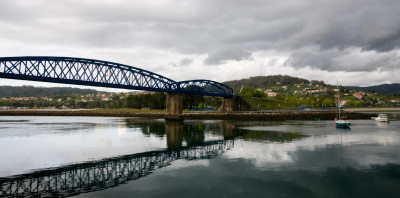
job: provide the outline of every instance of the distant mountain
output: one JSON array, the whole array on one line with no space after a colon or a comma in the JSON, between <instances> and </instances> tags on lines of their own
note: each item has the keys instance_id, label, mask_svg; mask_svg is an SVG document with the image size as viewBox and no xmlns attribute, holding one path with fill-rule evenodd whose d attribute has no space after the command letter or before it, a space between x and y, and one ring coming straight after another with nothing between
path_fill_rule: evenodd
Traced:
<instances>
[{"instance_id":1,"label":"distant mountain","mask_svg":"<svg viewBox=\"0 0 400 198\"><path fill-rule=\"evenodd\" d=\"M263 88L278 85L276 84L283 85L290 85L302 83L310 83L310 81L301 78L293 77L285 75L275 75L271 76L257 76L239 80L235 80L223 82L226 86L227 85L233 89L235 93L239 92L242 86L247 86L253 88L253 89L258 88Z\"/></svg>"},{"instance_id":2,"label":"distant mountain","mask_svg":"<svg viewBox=\"0 0 400 198\"><path fill-rule=\"evenodd\" d=\"M58 87L46 88L42 87L24 86L0 86L0 97L38 97L63 95L76 94L93 94L98 93L98 91L91 89L67 88L69 87Z\"/></svg>"},{"instance_id":3,"label":"distant mountain","mask_svg":"<svg viewBox=\"0 0 400 198\"><path fill-rule=\"evenodd\" d=\"M382 94L389 94L391 95L396 94L400 94L400 84L396 83L392 84L385 84L373 86L364 87L350 86L346 86L346 88L351 89L358 91L362 91L366 92L367 91L371 91Z\"/></svg>"}]
</instances>

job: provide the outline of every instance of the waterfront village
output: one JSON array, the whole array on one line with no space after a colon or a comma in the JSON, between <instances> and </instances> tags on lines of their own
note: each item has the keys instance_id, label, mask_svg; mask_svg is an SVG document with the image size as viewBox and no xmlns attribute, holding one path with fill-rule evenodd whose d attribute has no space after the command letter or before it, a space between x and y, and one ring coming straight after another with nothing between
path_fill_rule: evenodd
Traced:
<instances>
[{"instance_id":1,"label":"waterfront village","mask_svg":"<svg viewBox=\"0 0 400 198\"><path fill-rule=\"evenodd\" d=\"M340 102L340 106L347 107L391 107L400 106L400 99L399 95L386 95L380 94L370 91L364 92L347 89L341 86L337 90L337 86L327 85L322 81L309 81L309 83L303 83L283 84L276 82L274 86L251 88L253 87L243 86L237 91L239 95L252 105L260 110L279 108L291 108L303 106L312 108L331 107L335 107L338 90L341 96ZM161 93L140 91L134 92L121 92L117 93L109 92L98 92L92 89L92 93L86 94L74 94L47 96L39 96L7 97L1 96L0 101L0 110L17 109L85 109L104 108L108 109L121 108L150 109L165 109L165 94ZM222 101L212 97L200 96L188 96L183 98L183 104L184 108L188 109L205 110L217 110Z\"/></svg>"}]
</instances>

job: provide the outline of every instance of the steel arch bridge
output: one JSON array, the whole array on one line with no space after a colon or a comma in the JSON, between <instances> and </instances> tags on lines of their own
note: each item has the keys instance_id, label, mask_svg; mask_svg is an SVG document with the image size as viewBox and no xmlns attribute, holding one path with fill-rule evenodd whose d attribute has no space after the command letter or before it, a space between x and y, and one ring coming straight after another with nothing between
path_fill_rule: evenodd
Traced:
<instances>
[{"instance_id":1,"label":"steel arch bridge","mask_svg":"<svg viewBox=\"0 0 400 198\"><path fill-rule=\"evenodd\" d=\"M64 57L34 56L27 56L23 57L0 57L0 78L27 80L71 84L90 86L130 89L161 92L185 94L212 96L217 96L227 98L233 98L233 90L224 84L208 80L191 80L178 82L158 74L135 67L116 63L91 59Z\"/></svg>"}]
</instances>

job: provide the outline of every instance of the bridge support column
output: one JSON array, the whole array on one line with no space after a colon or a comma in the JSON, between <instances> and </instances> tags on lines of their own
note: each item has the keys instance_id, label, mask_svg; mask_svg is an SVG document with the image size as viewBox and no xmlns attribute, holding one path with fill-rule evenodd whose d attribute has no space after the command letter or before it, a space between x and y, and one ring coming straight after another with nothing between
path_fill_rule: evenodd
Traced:
<instances>
[{"instance_id":1,"label":"bridge support column","mask_svg":"<svg viewBox=\"0 0 400 198\"><path fill-rule=\"evenodd\" d=\"M235 108L236 104L235 106L236 101L235 98L223 98L222 105L222 109L220 110L225 111L231 112L229 111L233 111L237 110Z\"/></svg>"},{"instance_id":2,"label":"bridge support column","mask_svg":"<svg viewBox=\"0 0 400 198\"><path fill-rule=\"evenodd\" d=\"M184 119L183 115L182 100L182 95L180 94L171 93L167 93L166 102L166 108L167 112L165 118L166 121L183 121Z\"/></svg>"}]
</instances>

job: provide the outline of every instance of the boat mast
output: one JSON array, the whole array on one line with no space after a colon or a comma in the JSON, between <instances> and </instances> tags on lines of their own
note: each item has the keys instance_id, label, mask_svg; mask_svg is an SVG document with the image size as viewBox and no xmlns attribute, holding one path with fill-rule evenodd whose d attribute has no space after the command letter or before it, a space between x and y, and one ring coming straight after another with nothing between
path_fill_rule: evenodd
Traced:
<instances>
[{"instance_id":1,"label":"boat mast","mask_svg":"<svg viewBox=\"0 0 400 198\"><path fill-rule=\"evenodd\" d=\"M340 104L340 91L338 87L338 80L337 83L337 99L338 113L338 119L340 119L340 107L341 109Z\"/></svg>"}]
</instances>

